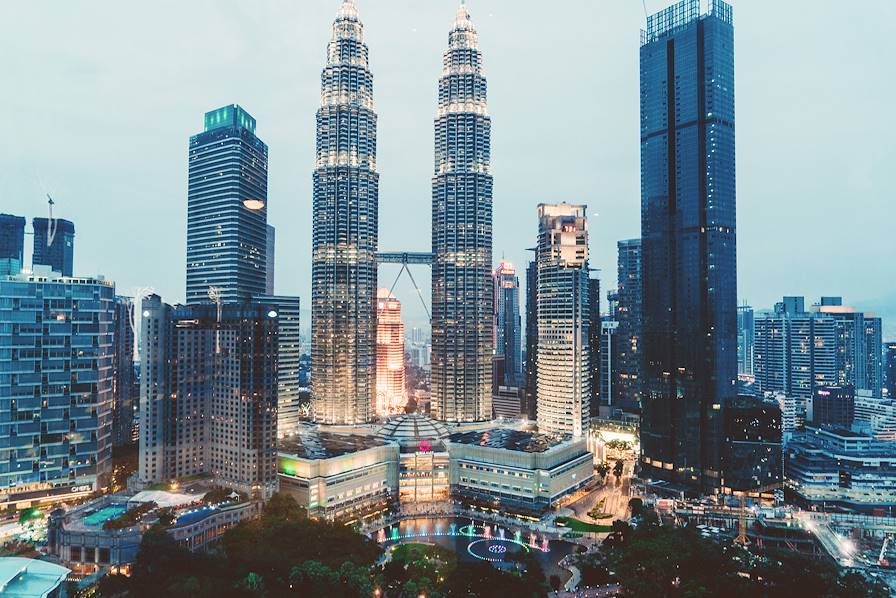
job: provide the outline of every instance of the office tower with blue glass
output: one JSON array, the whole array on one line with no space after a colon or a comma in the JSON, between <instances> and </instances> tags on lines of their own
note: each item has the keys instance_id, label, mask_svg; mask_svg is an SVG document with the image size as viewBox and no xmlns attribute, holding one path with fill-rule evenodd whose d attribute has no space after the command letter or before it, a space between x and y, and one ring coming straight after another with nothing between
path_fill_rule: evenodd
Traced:
<instances>
[{"instance_id":1,"label":"office tower with blue glass","mask_svg":"<svg viewBox=\"0 0 896 598\"><path fill-rule=\"evenodd\" d=\"M75 227L71 221L63 219L36 217L33 221L33 243L32 262L33 266L43 265L48 266L55 272L61 273L64 277L71 277L73 273L73 262Z\"/></svg>"},{"instance_id":2,"label":"office tower with blue glass","mask_svg":"<svg viewBox=\"0 0 896 598\"><path fill-rule=\"evenodd\" d=\"M377 116L373 105L373 80L368 61L368 46L364 43L363 28L354 0L345 0L338 11L327 50L327 61L321 76L321 105L317 113L316 167L313 175L312 254L312 400L315 421L326 424L360 424L370 420L375 397L376 344L376 315L378 223L378 175L376 167Z\"/></svg>"},{"instance_id":3,"label":"office tower with blue glass","mask_svg":"<svg viewBox=\"0 0 896 598\"><path fill-rule=\"evenodd\" d=\"M501 361L502 367L498 369L502 375L494 381L496 386L519 387L523 384L521 324L519 296L519 279L512 263L502 260L494 273L495 304L495 358Z\"/></svg>"},{"instance_id":4,"label":"office tower with blue glass","mask_svg":"<svg viewBox=\"0 0 896 598\"><path fill-rule=\"evenodd\" d=\"M711 0L706 13L701 13L699 0L684 0L648 18L640 50L641 126L643 326L644 374L642 404L641 455L642 477L666 480L696 492L710 492L720 486L720 451L723 439L724 407L736 394L737 379L734 76L733 23L731 6L720 0Z\"/></svg>"},{"instance_id":5,"label":"office tower with blue glass","mask_svg":"<svg viewBox=\"0 0 896 598\"><path fill-rule=\"evenodd\" d=\"M492 180L490 154L491 120L487 110L487 86L477 32L465 5L461 4L448 40L449 46L443 57L442 75L439 80L438 107L435 123L435 167L432 182L432 414L436 419L452 422L481 421L492 417L493 294L491 277L492 257Z\"/></svg>"},{"instance_id":6,"label":"office tower with blue glass","mask_svg":"<svg viewBox=\"0 0 896 598\"><path fill-rule=\"evenodd\" d=\"M15 275L22 270L24 263L24 230L26 221L24 217L7 214L0 214L0 276Z\"/></svg>"},{"instance_id":7,"label":"office tower with blue glass","mask_svg":"<svg viewBox=\"0 0 896 598\"><path fill-rule=\"evenodd\" d=\"M618 327L615 332L616 339L614 396L612 402L622 409L632 411L638 410L641 404L642 362L641 330L642 324L642 282L641 273L642 247L640 238L618 241L617 285L615 317Z\"/></svg>"},{"instance_id":8,"label":"office tower with blue glass","mask_svg":"<svg viewBox=\"0 0 896 598\"><path fill-rule=\"evenodd\" d=\"M191 137L189 145L187 235L186 304L208 303L213 301L212 294L223 303L246 301L253 295L266 292L268 148L255 134L256 120L240 106L233 104L205 113L203 132Z\"/></svg>"},{"instance_id":9,"label":"office tower with blue glass","mask_svg":"<svg viewBox=\"0 0 896 598\"><path fill-rule=\"evenodd\" d=\"M112 468L112 422L115 294L114 283L100 279L63 277L55 271L51 274L19 274L0 278L0 360L3 372L0 380L0 507L19 503L23 508L47 500L63 501L98 490L108 483Z\"/></svg>"},{"instance_id":10,"label":"office tower with blue glass","mask_svg":"<svg viewBox=\"0 0 896 598\"><path fill-rule=\"evenodd\" d=\"M589 430L591 390L591 367L588 244L586 205L556 204L539 204L537 211L539 222L537 250L537 326L538 342L536 367L537 389L537 423L539 432L553 434L570 434L576 437L582 436Z\"/></svg>"}]
</instances>

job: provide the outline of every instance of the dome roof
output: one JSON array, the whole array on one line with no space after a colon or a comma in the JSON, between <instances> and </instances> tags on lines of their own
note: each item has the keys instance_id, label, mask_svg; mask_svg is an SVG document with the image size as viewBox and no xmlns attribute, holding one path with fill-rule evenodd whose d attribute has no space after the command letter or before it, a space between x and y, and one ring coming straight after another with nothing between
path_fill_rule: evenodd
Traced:
<instances>
[{"instance_id":1,"label":"dome roof","mask_svg":"<svg viewBox=\"0 0 896 598\"><path fill-rule=\"evenodd\" d=\"M436 444L441 444L441 441L449 435L449 430L443 423L435 421L424 415L415 413L402 415L390 420L377 432L377 436L381 439L398 443L402 450L418 450L424 442L429 444L428 450L436 450Z\"/></svg>"}]
</instances>

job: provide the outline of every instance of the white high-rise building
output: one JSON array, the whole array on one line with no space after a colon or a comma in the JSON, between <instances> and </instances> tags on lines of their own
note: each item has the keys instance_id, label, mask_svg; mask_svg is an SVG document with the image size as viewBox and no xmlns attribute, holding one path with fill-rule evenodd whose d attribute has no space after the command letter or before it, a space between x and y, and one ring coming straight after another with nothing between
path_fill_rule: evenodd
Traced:
<instances>
[{"instance_id":1,"label":"white high-rise building","mask_svg":"<svg viewBox=\"0 0 896 598\"><path fill-rule=\"evenodd\" d=\"M540 432L568 434L578 437L587 432L590 415L590 382L588 237L585 205L543 204L538 205L539 229L537 252L537 322L538 340L536 369L537 383L537 421Z\"/></svg>"}]
</instances>

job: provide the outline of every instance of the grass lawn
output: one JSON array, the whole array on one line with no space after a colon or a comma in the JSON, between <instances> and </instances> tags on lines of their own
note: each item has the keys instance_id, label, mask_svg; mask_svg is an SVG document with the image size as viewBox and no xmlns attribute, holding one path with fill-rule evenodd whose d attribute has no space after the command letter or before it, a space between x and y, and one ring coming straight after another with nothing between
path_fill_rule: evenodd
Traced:
<instances>
[{"instance_id":1,"label":"grass lawn","mask_svg":"<svg viewBox=\"0 0 896 598\"><path fill-rule=\"evenodd\" d=\"M612 525L607 525L591 524L577 519L562 517L558 517L555 521L560 525L564 525L574 532L596 532L600 533L612 531Z\"/></svg>"}]
</instances>

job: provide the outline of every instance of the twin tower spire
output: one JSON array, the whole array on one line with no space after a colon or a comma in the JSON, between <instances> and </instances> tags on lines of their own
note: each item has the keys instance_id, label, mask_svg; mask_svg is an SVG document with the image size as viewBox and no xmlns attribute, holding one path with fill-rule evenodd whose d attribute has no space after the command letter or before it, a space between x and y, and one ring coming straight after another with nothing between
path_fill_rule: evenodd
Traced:
<instances>
[{"instance_id":1,"label":"twin tower spire","mask_svg":"<svg viewBox=\"0 0 896 598\"><path fill-rule=\"evenodd\" d=\"M321 105L317 113L316 163L313 177L312 292L312 401L315 421L325 424L363 424L375 418L376 316L379 175L376 168L377 117L373 105L373 82L356 1L344 0L336 15L321 80ZM461 422L491 420L491 381L493 293L491 275L492 251L492 180L490 158L490 119L477 32L465 4L461 2L444 52L435 125L435 160L432 188L432 415L443 421Z\"/></svg>"}]
</instances>

